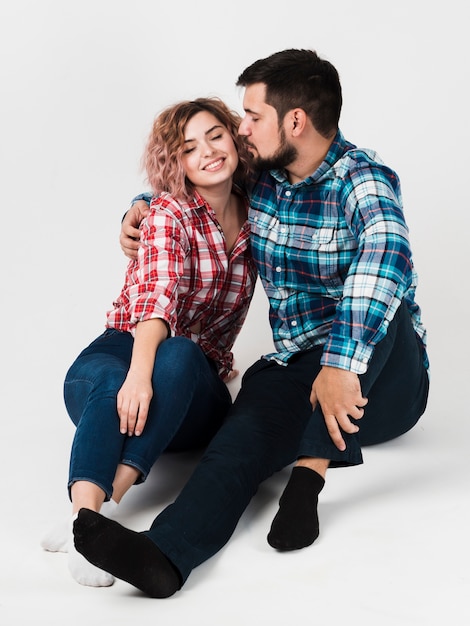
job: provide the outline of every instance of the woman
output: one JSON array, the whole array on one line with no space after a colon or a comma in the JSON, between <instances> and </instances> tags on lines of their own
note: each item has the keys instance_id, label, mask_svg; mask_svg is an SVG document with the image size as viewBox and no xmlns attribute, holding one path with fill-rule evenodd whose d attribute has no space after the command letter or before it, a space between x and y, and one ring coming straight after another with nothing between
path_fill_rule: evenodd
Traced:
<instances>
[{"instance_id":1,"label":"woman","mask_svg":"<svg viewBox=\"0 0 470 626\"><path fill-rule=\"evenodd\" d=\"M43 539L42 546L49 551L69 551L69 570L80 584L105 587L113 583L113 577L90 564L74 548L71 528L73 516L83 507L111 516L120 500L132 485L144 481L157 458L166 450L187 450L204 446L218 429L231 403L230 395L225 383L234 375L232 347L247 313L256 280L256 273L250 252L246 197L239 191L248 171L248 160L238 137L239 117L215 97L178 103L166 109L155 120L144 156L145 169L154 194L149 213L142 224L138 257L128 265L124 286L107 318L106 331L80 354L67 373L64 385L64 397L68 413L77 428L72 446L68 487L72 505L72 516L67 524L55 529Z\"/></svg>"}]
</instances>

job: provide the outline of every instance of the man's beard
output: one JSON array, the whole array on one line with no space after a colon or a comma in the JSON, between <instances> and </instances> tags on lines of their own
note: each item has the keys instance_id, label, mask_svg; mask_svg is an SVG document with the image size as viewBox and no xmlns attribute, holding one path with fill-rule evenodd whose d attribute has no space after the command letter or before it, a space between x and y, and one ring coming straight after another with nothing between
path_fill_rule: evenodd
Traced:
<instances>
[{"instance_id":1,"label":"man's beard","mask_svg":"<svg viewBox=\"0 0 470 626\"><path fill-rule=\"evenodd\" d=\"M284 129L281 127L279 138L280 136L280 146L274 154L268 157L254 156L252 162L253 167L259 170L280 170L284 169L296 159L298 155L298 150L287 142Z\"/></svg>"}]
</instances>

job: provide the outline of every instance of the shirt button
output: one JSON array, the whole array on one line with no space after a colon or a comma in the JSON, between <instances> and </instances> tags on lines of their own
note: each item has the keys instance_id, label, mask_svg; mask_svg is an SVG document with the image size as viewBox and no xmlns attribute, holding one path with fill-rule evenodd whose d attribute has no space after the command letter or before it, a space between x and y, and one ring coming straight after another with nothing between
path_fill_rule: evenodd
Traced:
<instances>
[{"instance_id":1,"label":"shirt button","mask_svg":"<svg viewBox=\"0 0 470 626\"><path fill-rule=\"evenodd\" d=\"M281 271L281 267L279 266L276 267L276 272L280 273Z\"/></svg>"},{"instance_id":2,"label":"shirt button","mask_svg":"<svg viewBox=\"0 0 470 626\"><path fill-rule=\"evenodd\" d=\"M286 190L285 195L288 197L290 197L292 192L290 190Z\"/></svg>"},{"instance_id":3,"label":"shirt button","mask_svg":"<svg viewBox=\"0 0 470 626\"><path fill-rule=\"evenodd\" d=\"M389 323L388 320L384 320L384 326L387 327L388 327Z\"/></svg>"},{"instance_id":4,"label":"shirt button","mask_svg":"<svg viewBox=\"0 0 470 626\"><path fill-rule=\"evenodd\" d=\"M284 226L283 225L280 229L281 232L284 233L286 232L287 228Z\"/></svg>"},{"instance_id":5,"label":"shirt button","mask_svg":"<svg viewBox=\"0 0 470 626\"><path fill-rule=\"evenodd\" d=\"M365 356L363 359L362 357L362 362L365 363L369 362L368 361L368 360Z\"/></svg>"},{"instance_id":6,"label":"shirt button","mask_svg":"<svg viewBox=\"0 0 470 626\"><path fill-rule=\"evenodd\" d=\"M294 320L291 322L291 326L295 327L296 325L297 327L297 323L296 320Z\"/></svg>"}]
</instances>

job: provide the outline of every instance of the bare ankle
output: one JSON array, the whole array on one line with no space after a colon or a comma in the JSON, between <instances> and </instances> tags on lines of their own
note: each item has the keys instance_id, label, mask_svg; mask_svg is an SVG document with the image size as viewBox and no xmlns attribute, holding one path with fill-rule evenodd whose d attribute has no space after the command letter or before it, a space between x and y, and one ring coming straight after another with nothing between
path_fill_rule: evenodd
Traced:
<instances>
[{"instance_id":1,"label":"bare ankle","mask_svg":"<svg viewBox=\"0 0 470 626\"><path fill-rule=\"evenodd\" d=\"M296 466L305 467L315 471L319 474L325 479L327 469L328 469L330 461L326 459L317 458L313 457L301 457L296 461Z\"/></svg>"}]
</instances>

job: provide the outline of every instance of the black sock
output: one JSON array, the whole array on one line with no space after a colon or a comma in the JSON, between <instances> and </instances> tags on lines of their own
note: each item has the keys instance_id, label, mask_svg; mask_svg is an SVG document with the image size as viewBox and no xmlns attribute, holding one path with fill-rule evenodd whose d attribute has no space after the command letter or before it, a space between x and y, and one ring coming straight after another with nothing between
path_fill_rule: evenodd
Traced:
<instances>
[{"instance_id":1,"label":"black sock","mask_svg":"<svg viewBox=\"0 0 470 626\"><path fill-rule=\"evenodd\" d=\"M289 481L279 501L280 508L273 521L267 539L271 546L281 551L296 550L311 545L319 535L319 525L317 508L318 504L318 495L323 487L325 482L322 476L313 470L302 466L295 466L292 471Z\"/></svg>"},{"instance_id":2,"label":"black sock","mask_svg":"<svg viewBox=\"0 0 470 626\"><path fill-rule=\"evenodd\" d=\"M86 559L96 566L133 585L149 596L155 598L165 598L174 594L182 585L181 579L177 570L151 539L144 534L131 531L118 523L88 509L81 508L73 525L75 547Z\"/></svg>"}]
</instances>

